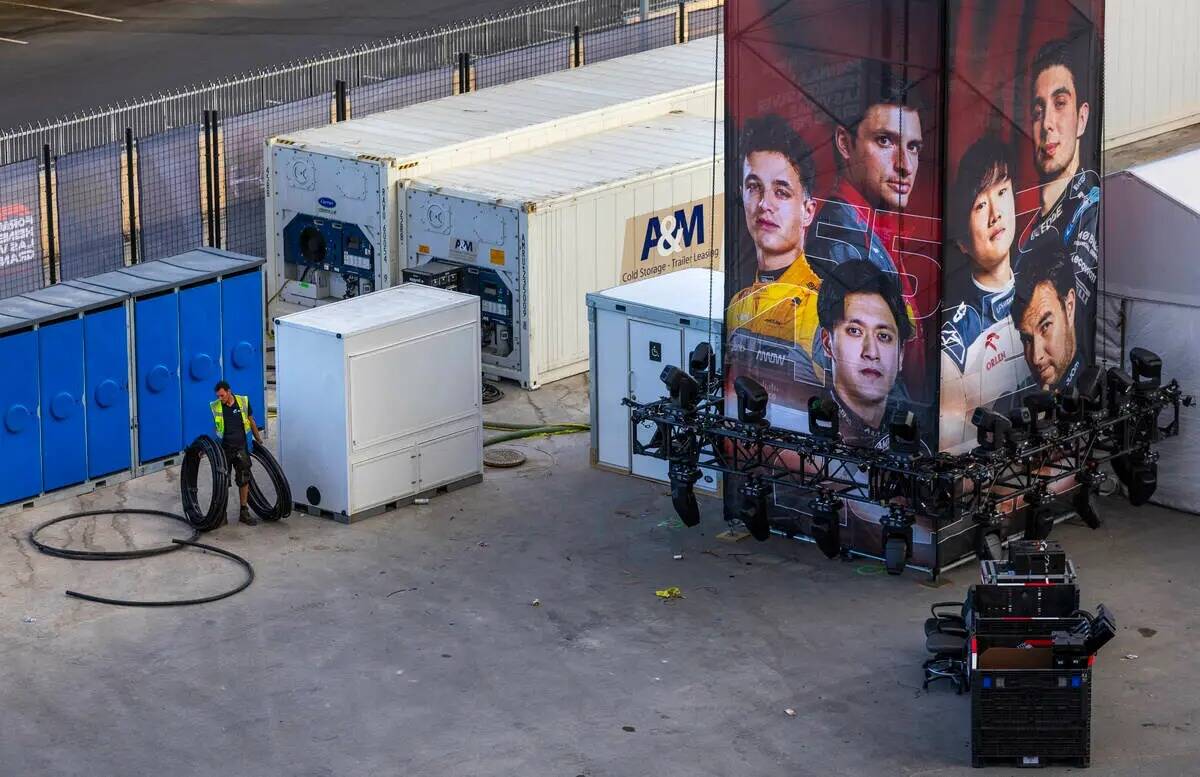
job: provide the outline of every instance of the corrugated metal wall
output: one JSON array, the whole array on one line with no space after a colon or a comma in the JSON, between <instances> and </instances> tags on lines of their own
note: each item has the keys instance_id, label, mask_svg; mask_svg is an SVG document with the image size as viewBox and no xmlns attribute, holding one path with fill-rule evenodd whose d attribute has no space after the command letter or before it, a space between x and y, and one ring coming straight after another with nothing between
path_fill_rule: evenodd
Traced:
<instances>
[{"instance_id":1,"label":"corrugated metal wall","mask_svg":"<svg viewBox=\"0 0 1200 777\"><path fill-rule=\"evenodd\" d=\"M572 202L536 212L528 217L528 299L532 376L540 382L554 380L564 376L553 371L571 368L567 375L588 370L589 336L585 294L619 285L626 221L631 217L671 208L712 196L714 179L718 195L723 193L724 170L723 159L718 159L715 175L711 164L675 170L620 186L580 196ZM708 225L710 240L716 226Z\"/></svg>"},{"instance_id":2,"label":"corrugated metal wall","mask_svg":"<svg viewBox=\"0 0 1200 777\"><path fill-rule=\"evenodd\" d=\"M1200 4L1200 0L1107 0L1105 26L1105 146L1114 147L1200 121Z\"/></svg>"}]
</instances>

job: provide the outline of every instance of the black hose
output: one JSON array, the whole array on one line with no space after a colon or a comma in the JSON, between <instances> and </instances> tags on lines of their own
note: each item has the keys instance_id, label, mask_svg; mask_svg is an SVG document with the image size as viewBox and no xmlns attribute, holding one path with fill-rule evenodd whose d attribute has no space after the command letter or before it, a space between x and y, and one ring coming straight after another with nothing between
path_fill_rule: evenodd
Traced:
<instances>
[{"instance_id":1,"label":"black hose","mask_svg":"<svg viewBox=\"0 0 1200 777\"><path fill-rule=\"evenodd\" d=\"M101 560L123 560L143 558L164 554L178 550L182 547L173 540L172 544L142 549L132 549L116 551L79 550L48 545L36 537L43 530L53 525L68 521L91 516L108 515L127 515L131 514L160 516L191 525L184 516L164 511L123 508L103 510L93 510L72 513L41 523L30 532L29 539L36 549L45 554L63 559L92 561ZM199 531L192 527L192 533L187 542L196 541L199 537Z\"/></svg>"},{"instance_id":2,"label":"black hose","mask_svg":"<svg viewBox=\"0 0 1200 777\"><path fill-rule=\"evenodd\" d=\"M227 513L230 481L229 465L221 445L207 435L200 435L187 448L181 465L180 488L184 514L188 523L201 532L206 532L217 528L225 522ZM206 457L209 461L213 482L213 490L211 502L205 510L200 506L197 487L201 457Z\"/></svg>"},{"instance_id":3,"label":"black hose","mask_svg":"<svg viewBox=\"0 0 1200 777\"><path fill-rule=\"evenodd\" d=\"M67 596L91 602L121 606L138 607L165 607L198 605L218 601L234 595L248 588L255 578L254 569L248 561L237 554L210 545L177 539L172 541L178 548L193 547L227 557L242 566L246 573L246 579L238 586L225 592L205 597L191 599L144 601L115 599L91 595L69 590L65 592Z\"/></svg>"},{"instance_id":4,"label":"black hose","mask_svg":"<svg viewBox=\"0 0 1200 777\"><path fill-rule=\"evenodd\" d=\"M260 519L269 522L277 521L287 517L292 512L293 502L290 487L280 465L265 446L260 444L252 446L250 453L251 457L256 460L267 474L275 494L274 504L270 503L252 473L249 489L249 506Z\"/></svg>"},{"instance_id":5,"label":"black hose","mask_svg":"<svg viewBox=\"0 0 1200 777\"><path fill-rule=\"evenodd\" d=\"M497 385L484 381L482 387L482 400L483 404L490 404L498 401L504 397L504 393Z\"/></svg>"}]
</instances>

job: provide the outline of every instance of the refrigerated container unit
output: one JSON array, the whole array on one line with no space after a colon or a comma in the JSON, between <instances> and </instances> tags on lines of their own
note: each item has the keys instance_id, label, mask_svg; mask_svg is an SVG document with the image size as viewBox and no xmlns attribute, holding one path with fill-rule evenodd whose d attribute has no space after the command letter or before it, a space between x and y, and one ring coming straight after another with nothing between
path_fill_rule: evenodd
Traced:
<instances>
[{"instance_id":1,"label":"refrigerated container unit","mask_svg":"<svg viewBox=\"0 0 1200 777\"><path fill-rule=\"evenodd\" d=\"M701 268L692 268L586 295L590 328L590 379L591 463L599 468L661 482L668 483L668 461L634 453L630 408L622 404L623 399L649 403L668 394L660 376L667 365L687 370L690 353L704 341L713 348L716 364L720 369L723 337L724 273ZM695 488L712 493L720 492L720 473L705 469ZM655 432L655 425L643 422L636 429L637 439L648 445Z\"/></svg>"},{"instance_id":2,"label":"refrigerated container unit","mask_svg":"<svg viewBox=\"0 0 1200 777\"><path fill-rule=\"evenodd\" d=\"M406 107L269 139L265 159L268 277L268 296L308 307L396 285L404 264L406 234L399 215L403 208L403 190L406 180L539 147L680 110L711 115L724 103L720 92L721 50L710 38Z\"/></svg>"},{"instance_id":3,"label":"refrigerated container unit","mask_svg":"<svg viewBox=\"0 0 1200 777\"><path fill-rule=\"evenodd\" d=\"M586 293L690 267L721 268L723 161L720 150L722 123L702 115L674 113L537 149L412 180L406 188L409 268L436 261L463 267L459 289L482 298L483 370L490 375L512 379L529 389L587 370L588 350Z\"/></svg>"},{"instance_id":4,"label":"refrigerated container unit","mask_svg":"<svg viewBox=\"0 0 1200 777\"><path fill-rule=\"evenodd\" d=\"M469 295L416 284L404 285L281 317L275 320L280 462L299 508L347 523L409 502L416 497L482 480L482 384L479 369L479 300Z\"/></svg>"}]
</instances>

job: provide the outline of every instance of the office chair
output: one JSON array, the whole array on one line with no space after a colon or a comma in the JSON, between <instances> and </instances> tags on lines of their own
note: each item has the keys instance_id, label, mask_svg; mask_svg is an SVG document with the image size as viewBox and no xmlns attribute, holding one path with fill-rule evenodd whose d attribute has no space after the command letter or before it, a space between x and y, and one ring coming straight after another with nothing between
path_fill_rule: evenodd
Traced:
<instances>
[{"instance_id":1,"label":"office chair","mask_svg":"<svg viewBox=\"0 0 1200 777\"><path fill-rule=\"evenodd\" d=\"M931 617L925 620L926 649L932 656L923 663L924 676L923 689L927 689L930 683L939 679L949 679L954 686L958 695L968 688L967 659L967 647L972 612L973 586L963 602L939 602L931 606Z\"/></svg>"}]
</instances>

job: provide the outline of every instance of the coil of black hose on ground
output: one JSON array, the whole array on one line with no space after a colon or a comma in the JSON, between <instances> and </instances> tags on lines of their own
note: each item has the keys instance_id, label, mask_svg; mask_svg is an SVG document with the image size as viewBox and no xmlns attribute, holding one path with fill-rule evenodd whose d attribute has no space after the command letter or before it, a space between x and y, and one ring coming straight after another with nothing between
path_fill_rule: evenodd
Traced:
<instances>
[{"instance_id":1,"label":"coil of black hose on ground","mask_svg":"<svg viewBox=\"0 0 1200 777\"><path fill-rule=\"evenodd\" d=\"M110 508L70 513L44 522L35 527L29 534L29 540L39 552L55 557L72 560L125 560L145 558L179 550L183 546L174 541L169 545L138 549L130 549L115 551L107 551L87 549L74 549L46 544L38 538L39 533L51 526L87 517L107 515L146 515L162 517L188 524L190 523L182 515L158 510L126 508ZM199 538L199 531L191 525L192 532L186 541L193 542Z\"/></svg>"},{"instance_id":2,"label":"coil of black hose on ground","mask_svg":"<svg viewBox=\"0 0 1200 777\"><path fill-rule=\"evenodd\" d=\"M259 463L269 479L275 495L274 503L270 502L257 481L252 470L248 502L251 509L261 520L269 522L278 521L290 515L293 505L290 487L280 465L265 446L257 444L250 448L250 457Z\"/></svg>"},{"instance_id":3,"label":"coil of black hose on ground","mask_svg":"<svg viewBox=\"0 0 1200 777\"><path fill-rule=\"evenodd\" d=\"M224 523L227 514L230 480L229 466L221 445L209 436L201 435L190 444L184 454L180 476L180 490L184 514L189 524L201 532L211 531ZM198 487L201 458L206 458L210 466L213 488L211 502L206 507L199 504Z\"/></svg>"},{"instance_id":4,"label":"coil of black hose on ground","mask_svg":"<svg viewBox=\"0 0 1200 777\"><path fill-rule=\"evenodd\" d=\"M191 536L187 539L171 539L171 545L115 551L84 550L50 545L38 539L38 534L51 526L83 518L105 515L143 515L158 516L189 524L184 516L163 511L131 508L112 508L70 513L41 523L30 532L29 541L42 553L62 559L90 561L125 560L140 559L164 554L190 547L214 553L229 559L240 565L246 573L243 581L235 587L224 592L203 597L172 600L122 600L69 590L65 592L67 596L87 601L112 605L136 607L154 607L187 606L213 602L227 598L248 588L255 578L255 572L250 562L235 553L195 541L200 534L193 525Z\"/></svg>"},{"instance_id":5,"label":"coil of black hose on ground","mask_svg":"<svg viewBox=\"0 0 1200 777\"><path fill-rule=\"evenodd\" d=\"M228 558L241 566L245 573L245 577L239 585L222 593L196 598L171 600L128 600L105 597L69 590L65 592L67 596L91 602L120 606L153 608L196 605L214 602L230 597L248 588L255 579L255 572L249 561L234 553L214 546L186 540L171 540L177 548L192 547Z\"/></svg>"}]
</instances>

